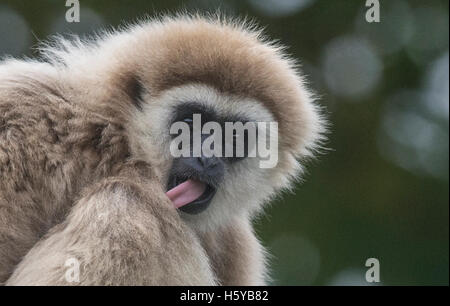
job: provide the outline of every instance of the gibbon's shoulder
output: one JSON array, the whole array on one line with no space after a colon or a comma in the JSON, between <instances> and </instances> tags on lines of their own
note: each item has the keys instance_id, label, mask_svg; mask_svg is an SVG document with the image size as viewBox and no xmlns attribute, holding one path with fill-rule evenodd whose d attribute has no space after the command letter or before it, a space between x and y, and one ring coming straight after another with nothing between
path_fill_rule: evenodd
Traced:
<instances>
[{"instance_id":1,"label":"gibbon's shoulder","mask_svg":"<svg viewBox=\"0 0 450 306\"><path fill-rule=\"evenodd\" d=\"M51 64L36 60L28 59L19 60L19 59L7 58L0 61L0 103L10 96L24 95L29 96L29 95L45 93L45 89L50 90L56 86L57 72Z\"/></svg>"}]
</instances>

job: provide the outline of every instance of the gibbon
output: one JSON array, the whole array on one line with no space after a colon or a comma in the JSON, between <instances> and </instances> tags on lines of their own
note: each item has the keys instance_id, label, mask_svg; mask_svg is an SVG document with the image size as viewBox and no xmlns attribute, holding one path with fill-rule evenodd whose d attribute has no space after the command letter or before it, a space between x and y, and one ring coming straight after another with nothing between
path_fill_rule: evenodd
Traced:
<instances>
[{"instance_id":1,"label":"gibbon","mask_svg":"<svg viewBox=\"0 0 450 306\"><path fill-rule=\"evenodd\" d=\"M196 16L177 16L142 22L118 31L106 32L88 40L59 38L41 47L42 56L35 60L4 59L0 65L0 283L7 285L265 285L268 279L265 251L254 234L251 223L270 199L291 185L301 175L304 163L321 145L325 129L324 120L295 63L278 44L268 41L252 24L220 18ZM172 136L169 132L171 122L191 118L194 113L218 120L278 122L278 164L271 168L259 168L256 158L221 158L215 157L173 158L169 149ZM79 262L79 279L73 282L67 279L67 261L73 259ZM174 198L182 203L175 207Z\"/></svg>"}]
</instances>

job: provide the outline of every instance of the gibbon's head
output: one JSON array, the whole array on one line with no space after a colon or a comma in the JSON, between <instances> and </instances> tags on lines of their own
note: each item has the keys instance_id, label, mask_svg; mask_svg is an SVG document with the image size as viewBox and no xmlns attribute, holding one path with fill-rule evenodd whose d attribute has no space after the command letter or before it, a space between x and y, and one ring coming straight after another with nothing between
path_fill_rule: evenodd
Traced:
<instances>
[{"instance_id":1,"label":"gibbon's head","mask_svg":"<svg viewBox=\"0 0 450 306\"><path fill-rule=\"evenodd\" d=\"M250 218L266 202L279 191L290 186L291 182L301 174L302 162L313 153L322 139L324 124L303 79L292 60L283 52L283 48L264 39L260 32L242 22L224 21L219 18L190 17L182 16L142 23L119 33L110 33L88 47L79 42L76 50L67 55L67 50L51 51L67 65L74 67L70 73L84 76L85 84L80 84L80 78L72 77L77 86L92 87L95 83L97 96L88 98L98 104L115 105L126 113L132 153L136 157L149 161L158 171L167 193L186 221L202 228L242 215ZM174 157L171 151L171 144L180 133L170 134L170 128L174 122L183 122L192 128L195 114L201 114L201 124L214 121L224 128L225 122L275 122L279 125L277 135L271 128L267 134L266 143L272 157L276 156L276 163L269 167L261 167L262 156L248 157L248 150L243 157ZM277 146L269 145L269 139L277 136ZM205 135L200 135L200 145L206 139ZM265 133L258 129L257 139ZM246 137L246 133L231 138ZM191 151L196 146L192 142Z\"/></svg>"}]
</instances>

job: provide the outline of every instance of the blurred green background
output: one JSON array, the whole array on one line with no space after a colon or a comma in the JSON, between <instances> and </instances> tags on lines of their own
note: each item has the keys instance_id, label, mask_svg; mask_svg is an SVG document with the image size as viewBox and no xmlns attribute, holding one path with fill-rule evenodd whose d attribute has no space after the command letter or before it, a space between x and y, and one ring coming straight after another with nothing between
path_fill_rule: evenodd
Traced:
<instances>
[{"instance_id":1,"label":"blurred green background","mask_svg":"<svg viewBox=\"0 0 450 306\"><path fill-rule=\"evenodd\" d=\"M417 1L411 0L381 0L381 23L367 23L365 19L365 0L232 0L228 1L198 0L131 1L81 0L81 23L68 25L65 20L65 1L0 0L0 56L37 56L31 47L55 33L71 32L85 34L103 27L117 26L140 17L182 10L214 11L218 8L229 15L254 17L270 36L289 46L289 52L300 60L314 90L318 94L332 124L328 146L330 150L310 166L304 183L298 186L294 194L287 194L267 209L267 214L256 222L257 232L265 246L270 250L273 284L282 285L365 285L366 259L374 257L380 260L381 285L449 285L449 4L448 0Z\"/></svg>"}]
</instances>

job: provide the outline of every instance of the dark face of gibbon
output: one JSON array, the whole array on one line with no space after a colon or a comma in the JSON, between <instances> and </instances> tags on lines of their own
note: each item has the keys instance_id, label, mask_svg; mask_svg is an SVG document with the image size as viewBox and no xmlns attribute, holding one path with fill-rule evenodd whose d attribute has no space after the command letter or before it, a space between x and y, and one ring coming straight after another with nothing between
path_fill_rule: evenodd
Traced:
<instances>
[{"instance_id":1,"label":"dark face of gibbon","mask_svg":"<svg viewBox=\"0 0 450 306\"><path fill-rule=\"evenodd\" d=\"M236 163L241 162L249 156L248 152L253 149L255 143L249 143L248 130L239 131L234 128L227 143L226 124L246 124L249 120L242 116L234 116L230 115L226 117L220 115L215 112L214 108L196 103L184 103L174 108L174 118L172 124L179 121L189 127L189 148L187 148L188 156L174 158L172 166L170 170L167 187L167 195L182 212L189 214L198 214L207 209L224 179L225 171ZM218 149L219 155L209 154L201 149L209 140L213 140L207 148ZM214 123L221 129L207 132L202 131L207 123ZM199 119L198 125L200 132L197 136L199 141L194 144L194 125L196 119ZM232 144L232 156L227 156L225 148L227 144ZM238 154L238 143L242 144L243 150L242 154ZM198 155L194 157L194 146L199 146ZM171 137L179 137L181 133L176 133ZM179 149L182 149L183 143L179 143Z\"/></svg>"}]
</instances>

